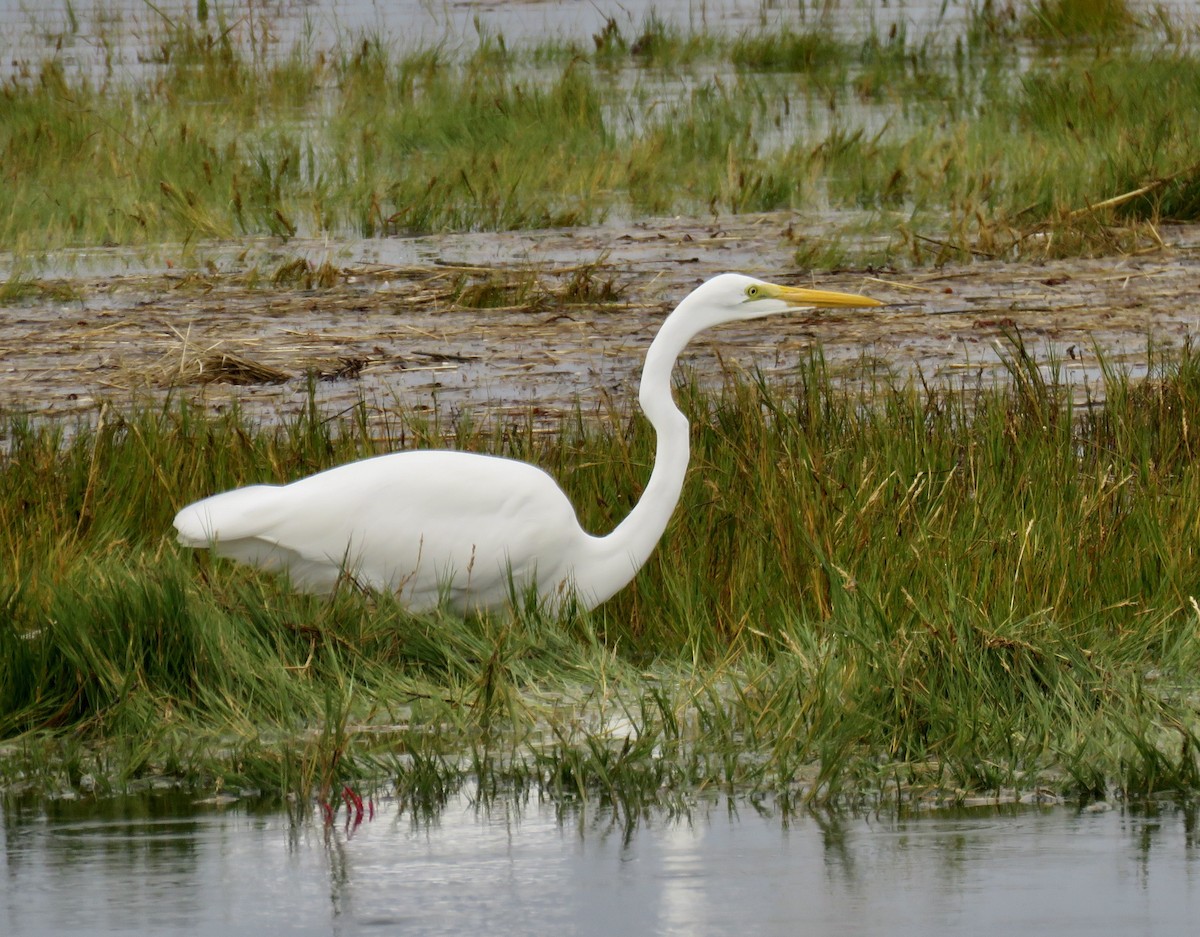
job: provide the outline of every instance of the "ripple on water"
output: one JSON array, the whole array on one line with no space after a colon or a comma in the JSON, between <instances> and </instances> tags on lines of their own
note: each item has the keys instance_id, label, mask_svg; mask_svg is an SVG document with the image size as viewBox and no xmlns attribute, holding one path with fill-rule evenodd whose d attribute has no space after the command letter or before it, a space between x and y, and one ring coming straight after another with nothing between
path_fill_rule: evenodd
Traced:
<instances>
[{"instance_id":1,"label":"ripple on water","mask_svg":"<svg viewBox=\"0 0 1200 937\"><path fill-rule=\"evenodd\" d=\"M1004 806L885 815L811 814L785 816L768 802L701 799L685 819L648 812L632 823L606 809L563 809L531 799L478 810L464 797L455 797L436 819L416 820L385 798L373 820L353 829L308 821L298 826L253 804L200 808L182 796L163 796L0 809L0 931L6 934L226 934L232 932L461 934L478 930L509 934L810 934L906 935L1048 933L1067 935L1189 934L1200 909L1193 816L1174 805L1092 812L1063 807Z\"/></svg>"}]
</instances>

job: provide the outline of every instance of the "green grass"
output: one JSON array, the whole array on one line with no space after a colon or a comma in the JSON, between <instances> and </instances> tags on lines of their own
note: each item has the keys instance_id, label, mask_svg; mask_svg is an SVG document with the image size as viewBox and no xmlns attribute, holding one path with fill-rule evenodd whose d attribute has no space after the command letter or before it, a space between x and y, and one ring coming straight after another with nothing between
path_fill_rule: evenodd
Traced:
<instances>
[{"instance_id":1,"label":"green grass","mask_svg":"<svg viewBox=\"0 0 1200 937\"><path fill-rule=\"evenodd\" d=\"M651 18L637 35L624 36L614 22L599 35L515 46L484 32L474 44L397 48L370 37L321 51L307 41L286 52L243 44L225 23L178 21L146 37L154 78L84 78L51 60L0 88L0 247L32 259L63 245L154 245L256 235L367 236L590 224L617 215L848 209L874 217L874 232L893 236L884 259L922 264L946 255L913 248L920 233L965 254L1093 253L1126 249L1144 224L1197 218L1199 176L1192 144L1200 127L1200 61L1180 32L1152 19L1118 30L1076 24L1076 4L1042 2L1017 22L978 14L966 35L910 40L905 33L849 40L822 30L762 30L735 36L684 33ZM1100 37L1090 42L1061 44L1028 27L1035 20L1059 31ZM1097 204L1144 189L1113 206ZM829 252L799 254L807 262Z\"/></svg>"},{"instance_id":2,"label":"green grass","mask_svg":"<svg viewBox=\"0 0 1200 937\"><path fill-rule=\"evenodd\" d=\"M684 381L679 395L694 418L692 476L663 543L633 584L596 612L549 619L530 606L494 619L408 614L385 596L294 596L281 581L178 549L167 534L174 510L194 498L243 483L287 480L387 448L450 443L535 461L561 480L589 530L608 531L630 508L649 473L654 438L637 414L575 415L549 436L520 421L487 431L393 416L383 435L367 408L332 418L312 408L283 425L256 425L235 412L213 419L186 405L101 414L90 426L7 418L0 440L0 788L121 790L163 779L201 789L253 789L331 802L348 779L385 783L429 815L467 784L479 799L531 788L559 800L599 798L629 815L712 786L817 800L988 791L1045 783L1076 797L1196 793L1200 482L1195 460L1200 360L1190 349L1137 384L1111 373L1095 406L1079 407L1025 357L1014 335L1008 389L877 387L851 395L814 359L786 387L736 379L714 392ZM725 36L682 33L660 21L519 48L483 31L472 46L395 49L371 37L330 50L246 48L219 15L168 23L146 39L153 80L84 79L52 61L0 87L0 247L15 256L0 297L77 299L72 287L38 278L39 257L64 245L195 243L254 235L368 236L585 224L613 215L853 209L844 229L815 240L796 224L796 263L933 262L978 252L1001 257L1128 251L1161 220L1195 221L1200 210L1200 60L1170 24L1128 18L1123 4L1042 3L1009 17L983 8L955 40L776 30ZM586 265L554 289L529 275L454 284L453 302L467 308L613 301L620 287ZM338 271L303 259L245 275L308 290L330 287Z\"/></svg>"},{"instance_id":3,"label":"green grass","mask_svg":"<svg viewBox=\"0 0 1200 937\"><path fill-rule=\"evenodd\" d=\"M6 739L0 775L11 787L74 784L86 773L102 789L122 789L159 775L207 789L243 787L332 798L348 778L393 779L406 796L431 805L468 782L492 791L535 788L554 798L599 798L629 811L711 786L825 799L943 790L956 794L1048 783L1074 797L1195 791L1200 555L1200 478L1195 459L1200 363L1190 352L1140 385L1110 375L1101 406L1078 408L1013 347L1012 386L1004 390L876 388L870 400L840 391L818 360L801 369L788 389L732 380L718 393L684 383L680 397L695 418L693 469L671 528L635 583L594 613L549 620L530 606L509 617L411 616L386 598L343 592L328 600L291 594L282 581L176 548L168 534L172 512L192 498L240 483L287 480L380 449L363 413L332 421L313 411L282 427L250 426L236 414L208 420L184 405L115 416L69 435L15 418L8 423L0 472L0 736ZM616 414L601 422L577 416L549 437L517 424L485 434L462 427L454 444L533 460L562 480L588 529L606 531L629 509L648 473L654 438L640 418ZM397 421L390 435L420 445L441 437L438 427Z\"/></svg>"},{"instance_id":4,"label":"green grass","mask_svg":"<svg viewBox=\"0 0 1200 937\"><path fill-rule=\"evenodd\" d=\"M1023 32L1037 39L1064 41L1095 41L1113 37L1126 36L1136 29L1138 21L1130 4L1124 0L1036 0L1027 3L1021 21Z\"/></svg>"}]
</instances>

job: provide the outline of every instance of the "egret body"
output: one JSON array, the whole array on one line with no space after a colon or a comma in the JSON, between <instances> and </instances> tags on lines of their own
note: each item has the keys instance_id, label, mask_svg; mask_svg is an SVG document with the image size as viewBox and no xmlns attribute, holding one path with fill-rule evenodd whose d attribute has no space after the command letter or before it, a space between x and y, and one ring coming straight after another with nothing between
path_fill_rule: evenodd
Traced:
<instances>
[{"instance_id":1,"label":"egret body","mask_svg":"<svg viewBox=\"0 0 1200 937\"><path fill-rule=\"evenodd\" d=\"M656 434L656 460L644 493L629 515L609 534L597 537L581 529L570 501L550 476L535 466L506 458L443 450L405 451L359 460L283 485L256 485L218 494L182 508L173 521L182 545L212 548L217 554L289 575L295 588L328 593L343 578L373 590L392 591L415 612L445 603L456 611L501 610L530 587L552 608L571 595L585 608L596 607L629 583L654 550L680 497L689 459L689 423L671 396L671 373L678 356L693 337L711 326L804 308L878 306L878 301L857 295L782 286L735 274L722 274L699 286L666 318L647 352L638 399Z\"/></svg>"}]
</instances>

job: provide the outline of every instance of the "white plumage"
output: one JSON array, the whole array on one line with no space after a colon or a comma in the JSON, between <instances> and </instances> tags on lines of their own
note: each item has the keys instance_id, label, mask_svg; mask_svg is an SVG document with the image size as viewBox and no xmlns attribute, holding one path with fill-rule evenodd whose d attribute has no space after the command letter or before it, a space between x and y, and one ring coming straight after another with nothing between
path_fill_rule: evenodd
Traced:
<instances>
[{"instance_id":1,"label":"white plumage","mask_svg":"<svg viewBox=\"0 0 1200 937\"><path fill-rule=\"evenodd\" d=\"M452 608L497 607L507 603L512 585L538 581L551 593L566 585L570 571L566 562L590 537L580 529L571 503L549 475L532 465L508 459L453 451L420 450L395 453L346 464L283 486L256 485L212 496L182 509L174 520L182 544L194 547L211 546L217 554L273 571L286 571L297 589L328 593L342 577L369 589L394 591L413 610L429 609L444 598Z\"/></svg>"}]
</instances>

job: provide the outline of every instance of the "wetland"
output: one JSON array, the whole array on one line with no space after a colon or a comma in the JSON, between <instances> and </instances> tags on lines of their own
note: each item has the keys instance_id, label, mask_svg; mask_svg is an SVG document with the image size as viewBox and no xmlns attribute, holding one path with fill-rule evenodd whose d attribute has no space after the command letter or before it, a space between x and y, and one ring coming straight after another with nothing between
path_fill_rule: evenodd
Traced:
<instances>
[{"instance_id":1,"label":"wetland","mask_svg":"<svg viewBox=\"0 0 1200 937\"><path fill-rule=\"evenodd\" d=\"M369 894L398 839L427 843L427 863L409 874L451 878L442 846L480 838L500 880L569 849L584 863L569 875L609 877L644 850L664 893L623 892L669 934L669 883L712 887L724 849L778 855L793 823L800 850L825 856L794 872L831 903L878 923L852 879L820 875L907 855L880 894L929 887L920 844L974 828L1025 831L1061 859L1091 823L1120 871L1140 865L1167 897L1137 907L1169 933L1191 896L1200 659L1199 359L1192 345L1200 291L1200 52L1187 5L1040 3L599 5L479 4L322 10L300 3L105 5L32 14L8 3L0 121L0 776L8 880L74 867L63 845L113 837L152 840L170 815L186 825L189 883L230 875L223 856L265 848L317 890L314 931L404 923ZM283 581L178 549L168 533L173 512L193 499L240 484L287 481L354 458L411 446L450 446L535 461L563 484L587 530L608 531L634 504L653 462L654 436L633 405L640 361L658 323L694 284L724 270L880 297L883 310L794 316L714 331L690 349L675 392L692 421L693 468L668 533L633 584L600 609L549 616L517 600L510 616L411 615L384 595L296 596ZM112 883L160 874L156 859L111 847ZM23 888L6 888L4 913L21 934L46 913ZM902 932L949 931L968 914L946 891L946 917L915 910ZM103 906L113 933L144 928L139 909ZM596 933L573 903L555 917L565 931ZM508 891L532 910L558 891ZM950 889L970 878L971 859L945 878ZM691 932L729 933L718 913Z\"/></svg>"}]
</instances>

